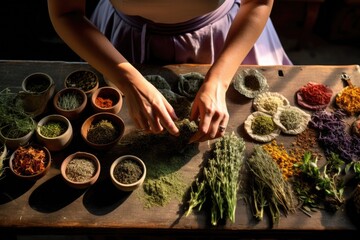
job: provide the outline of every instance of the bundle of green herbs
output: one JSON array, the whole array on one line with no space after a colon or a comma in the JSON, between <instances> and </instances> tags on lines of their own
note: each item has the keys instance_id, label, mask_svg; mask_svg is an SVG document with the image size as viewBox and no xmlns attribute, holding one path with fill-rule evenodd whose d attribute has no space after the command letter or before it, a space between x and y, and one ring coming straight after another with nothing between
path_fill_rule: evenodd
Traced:
<instances>
[{"instance_id":1,"label":"bundle of green herbs","mask_svg":"<svg viewBox=\"0 0 360 240\"><path fill-rule=\"evenodd\" d=\"M10 138L16 138L21 137L34 130L36 126L30 115L26 113L23 107L23 103L19 95L8 88L4 88L0 93L0 128L3 135Z\"/></svg>"},{"instance_id":2,"label":"bundle of green herbs","mask_svg":"<svg viewBox=\"0 0 360 240\"><path fill-rule=\"evenodd\" d=\"M327 158L327 162L322 169L318 165L318 158L313 156L310 152L306 152L303 157L302 161L294 165L301 171L294 182L294 188L301 202L301 210L306 214L310 216L310 212L324 205L325 209L331 211L336 211L344 202L344 182L341 177L341 172L344 165L344 161L340 159L338 154L333 153Z\"/></svg>"},{"instance_id":3,"label":"bundle of green herbs","mask_svg":"<svg viewBox=\"0 0 360 240\"><path fill-rule=\"evenodd\" d=\"M197 178L193 187L190 193L189 205L186 214L187 217L196 207L200 212L206 201L211 201L211 225L217 225L220 220L225 220L228 218L230 221L235 222L235 213L237 202L237 196L239 188L240 178L240 173L244 164L245 143L243 139L236 136L234 132L233 133L225 135L216 142L210 154L210 158L203 170L202 179Z\"/></svg>"},{"instance_id":4,"label":"bundle of green herbs","mask_svg":"<svg viewBox=\"0 0 360 240\"><path fill-rule=\"evenodd\" d=\"M291 185L283 176L279 167L269 154L260 146L254 146L254 151L250 158L248 158L246 162L248 167L249 173L248 179L249 181L249 201L252 206L254 217L259 221L263 219L264 213L267 209L269 211L271 226L278 224L282 212L286 216L290 213L295 211L296 202L292 190Z\"/></svg>"}]
</instances>

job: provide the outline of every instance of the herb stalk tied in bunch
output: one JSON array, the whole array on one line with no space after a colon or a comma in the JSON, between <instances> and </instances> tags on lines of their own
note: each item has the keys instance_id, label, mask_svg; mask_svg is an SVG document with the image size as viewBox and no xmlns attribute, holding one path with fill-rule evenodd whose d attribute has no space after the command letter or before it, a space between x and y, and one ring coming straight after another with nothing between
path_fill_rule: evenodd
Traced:
<instances>
[{"instance_id":1,"label":"herb stalk tied in bunch","mask_svg":"<svg viewBox=\"0 0 360 240\"><path fill-rule=\"evenodd\" d=\"M211 225L217 225L220 220L228 219L233 222L235 221L235 213L237 202L237 196L239 187L240 175L244 160L245 144L244 140L233 133L231 135L227 134L216 142L213 150L212 151L213 157L209 159L203 170L203 180L196 179L195 185L190 194L189 206L185 216L187 216L196 208L200 211L206 201L211 201Z\"/></svg>"}]
</instances>

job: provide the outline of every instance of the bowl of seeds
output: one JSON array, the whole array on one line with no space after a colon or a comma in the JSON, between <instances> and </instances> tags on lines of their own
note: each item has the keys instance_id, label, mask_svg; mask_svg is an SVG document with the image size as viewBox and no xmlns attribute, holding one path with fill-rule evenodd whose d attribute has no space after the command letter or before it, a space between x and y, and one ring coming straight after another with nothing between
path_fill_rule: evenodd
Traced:
<instances>
[{"instance_id":1,"label":"bowl of seeds","mask_svg":"<svg viewBox=\"0 0 360 240\"><path fill-rule=\"evenodd\" d=\"M100 174L100 169L101 169L99 160L96 156L90 153L84 152L77 152L72 154L71 154L63 160L60 171L63 178L68 185L75 188L80 189L88 188L96 182Z\"/></svg>"}]
</instances>

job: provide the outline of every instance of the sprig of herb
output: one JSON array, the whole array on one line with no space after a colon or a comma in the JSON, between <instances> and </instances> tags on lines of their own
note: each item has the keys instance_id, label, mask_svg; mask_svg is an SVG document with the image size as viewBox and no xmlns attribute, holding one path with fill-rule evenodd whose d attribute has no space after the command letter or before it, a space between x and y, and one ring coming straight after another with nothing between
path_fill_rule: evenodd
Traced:
<instances>
[{"instance_id":1,"label":"sprig of herb","mask_svg":"<svg viewBox=\"0 0 360 240\"><path fill-rule=\"evenodd\" d=\"M344 186L343 182L339 178L339 173L337 172L334 174L327 170L330 163L324 166L324 167L321 171L317 164L318 160L317 157L313 157L310 152L306 152L303 157L303 161L294 165L296 167L300 170L299 180L307 183L313 191L317 191L317 193L320 193L319 198L325 203L329 210L336 210L343 204L345 200L343 195L344 191Z\"/></svg>"},{"instance_id":2,"label":"sprig of herb","mask_svg":"<svg viewBox=\"0 0 360 240\"><path fill-rule=\"evenodd\" d=\"M211 225L217 225L220 220L228 219L233 222L235 221L235 211L237 203L237 193L239 188L240 172L243 165L245 147L245 143L243 139L236 136L234 132L231 134L227 134L216 142L213 151L213 158L209 159L203 170L204 175L202 180L196 179L195 185L190 194L189 206L185 216L187 216L196 208L200 211L206 201L211 201Z\"/></svg>"}]
</instances>

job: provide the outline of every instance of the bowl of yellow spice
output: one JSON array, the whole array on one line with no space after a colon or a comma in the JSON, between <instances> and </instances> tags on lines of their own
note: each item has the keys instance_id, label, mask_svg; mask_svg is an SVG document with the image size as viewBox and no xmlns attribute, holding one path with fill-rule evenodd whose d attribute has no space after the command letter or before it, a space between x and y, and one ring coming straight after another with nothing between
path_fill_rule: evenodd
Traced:
<instances>
[{"instance_id":1,"label":"bowl of yellow spice","mask_svg":"<svg viewBox=\"0 0 360 240\"><path fill-rule=\"evenodd\" d=\"M97 157L91 153L83 152L77 152L70 155L63 160L60 171L63 178L68 185L75 188L82 189L89 187L94 184L97 180L100 174L100 163Z\"/></svg>"}]
</instances>

